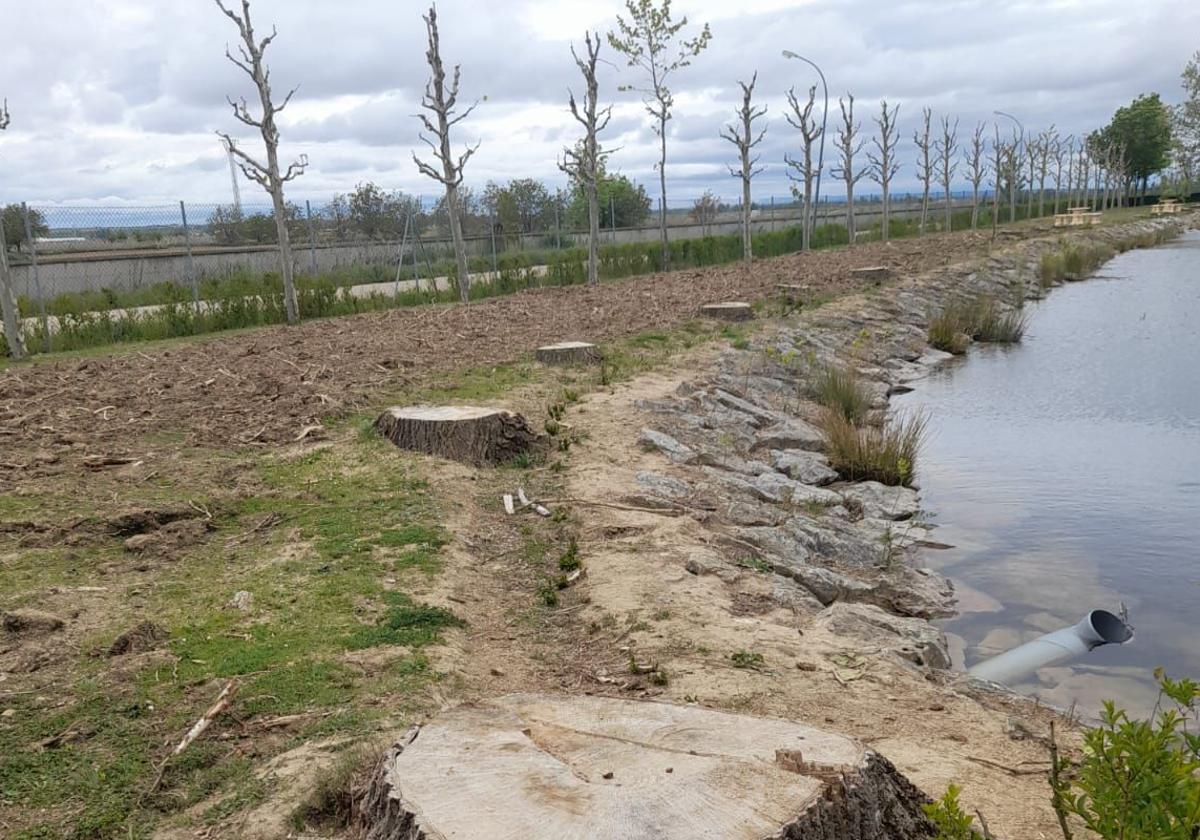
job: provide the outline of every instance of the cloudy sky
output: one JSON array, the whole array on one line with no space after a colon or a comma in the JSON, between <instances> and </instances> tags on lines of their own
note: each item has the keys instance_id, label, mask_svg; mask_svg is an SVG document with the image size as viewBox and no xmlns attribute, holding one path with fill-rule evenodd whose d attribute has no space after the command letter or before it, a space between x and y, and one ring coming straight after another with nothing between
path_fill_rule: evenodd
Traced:
<instances>
[{"instance_id":1,"label":"cloudy sky","mask_svg":"<svg viewBox=\"0 0 1200 840\"><path fill-rule=\"evenodd\" d=\"M783 118L785 89L817 82L808 66L781 57L784 48L806 55L822 65L830 86L832 121L838 95L853 92L866 129L881 97L902 104L903 187L914 183L911 136L922 106L959 117L964 130L998 109L1013 113L1035 132L1054 122L1065 134L1101 126L1115 108L1143 92L1160 91L1169 102L1177 100L1179 71L1200 45L1200 4L1193 0L737 0L676 0L675 13L712 27L712 46L674 80L676 107L670 130L668 175L671 197L683 200L709 189L732 198L738 186L725 169L735 149L717 136L740 97L736 82L755 73L770 122L756 195L787 194L782 155L796 140ZM0 97L8 98L13 124L0 138L0 201L148 204L172 201L229 201L228 165L213 131L239 129L224 103L226 94L251 96L250 82L222 57L237 31L209 0L0 0ZM414 166L417 103L425 78L422 4L411 0L254 0L252 10L260 30L275 22L280 34L268 54L276 89L301 88L281 120L284 157L307 153L312 164L289 197L323 201L363 180L428 196L438 191ZM607 32L623 5L617 0L439 0L445 61L462 64L464 100L487 99L458 130L457 142L482 143L467 172L468 184L530 176L561 184L554 160L578 132L564 106L568 89L580 81L567 49L589 28ZM637 78L607 48L601 97L616 104L607 143L618 148L611 166L646 183L654 179L655 141L636 95L617 90ZM242 183L244 201L259 201L256 185Z\"/></svg>"}]
</instances>

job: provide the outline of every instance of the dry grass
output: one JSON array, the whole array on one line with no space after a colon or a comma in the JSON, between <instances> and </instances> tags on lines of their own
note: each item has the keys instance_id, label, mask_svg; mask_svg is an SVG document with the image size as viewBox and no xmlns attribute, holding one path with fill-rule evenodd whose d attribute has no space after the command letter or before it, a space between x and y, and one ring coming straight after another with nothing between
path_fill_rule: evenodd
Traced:
<instances>
[{"instance_id":1,"label":"dry grass","mask_svg":"<svg viewBox=\"0 0 1200 840\"><path fill-rule=\"evenodd\" d=\"M827 453L831 464L843 478L853 481L873 480L890 485L910 485L914 477L916 461L927 432L927 419L922 413L894 417L882 426L860 426L851 422L834 410L825 410L818 423L827 440L828 449Z\"/></svg>"},{"instance_id":2,"label":"dry grass","mask_svg":"<svg viewBox=\"0 0 1200 840\"><path fill-rule=\"evenodd\" d=\"M830 363L823 363L815 366L808 384L808 393L817 403L837 413L849 422L856 423L864 419L871 407L872 396L863 383L858 373L852 368Z\"/></svg>"},{"instance_id":3,"label":"dry grass","mask_svg":"<svg viewBox=\"0 0 1200 840\"><path fill-rule=\"evenodd\" d=\"M972 340L984 342L1015 343L1022 339L1027 323L1025 315L1019 309L1002 307L994 298L981 297L973 299L957 300L946 305L930 322L928 337L931 345L944 351L959 354L963 353Z\"/></svg>"}]
</instances>

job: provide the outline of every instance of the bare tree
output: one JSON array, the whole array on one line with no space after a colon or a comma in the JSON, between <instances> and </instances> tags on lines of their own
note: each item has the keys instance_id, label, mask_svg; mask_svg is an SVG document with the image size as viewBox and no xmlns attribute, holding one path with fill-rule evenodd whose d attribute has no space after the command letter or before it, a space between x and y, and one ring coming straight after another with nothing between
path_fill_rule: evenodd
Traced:
<instances>
[{"instance_id":1,"label":"bare tree","mask_svg":"<svg viewBox=\"0 0 1200 840\"><path fill-rule=\"evenodd\" d=\"M1040 134L1037 141L1038 171L1038 217L1045 216L1045 188L1050 162L1054 155L1057 142L1057 135L1056 128L1052 125Z\"/></svg>"},{"instance_id":2,"label":"bare tree","mask_svg":"<svg viewBox=\"0 0 1200 840\"><path fill-rule=\"evenodd\" d=\"M846 222L849 244L853 245L856 238L856 229L854 209L854 187L867 173L866 169L855 169L854 164L855 157L861 152L864 142L858 139L861 125L854 121L854 96L847 93L848 102L839 97L839 105L842 121L837 133L836 149L839 156L839 164L832 168L830 174L843 180L846 193Z\"/></svg>"},{"instance_id":3,"label":"bare tree","mask_svg":"<svg viewBox=\"0 0 1200 840\"><path fill-rule=\"evenodd\" d=\"M666 123L672 118L673 96L668 85L670 78L676 71L690 65L692 59L706 48L712 36L707 22L697 38L681 40L676 48L674 39L688 22L686 16L675 22L671 16L671 0L661 0L661 6L656 6L654 0L626 0L629 21L617 15L618 32L608 32L608 40L611 47L626 56L628 65L640 69L647 77L640 85L622 86L622 90L632 90L641 94L644 106L655 122L654 129L660 140L660 156L657 166L660 178L660 231L663 269L667 268L670 255L666 221L667 198L665 169L667 153Z\"/></svg>"},{"instance_id":4,"label":"bare tree","mask_svg":"<svg viewBox=\"0 0 1200 840\"><path fill-rule=\"evenodd\" d=\"M985 154L986 144L983 135L985 128L985 123L978 123L972 134L971 145L964 150L964 159L969 171L968 177L972 187L971 230L976 230L978 226L979 204L979 198L982 184L986 175L988 167Z\"/></svg>"},{"instance_id":5,"label":"bare tree","mask_svg":"<svg viewBox=\"0 0 1200 840\"><path fill-rule=\"evenodd\" d=\"M1024 135L1014 131L1012 142L1004 145L1005 156L1004 165L1004 173L1009 211L1009 224L1016 221L1016 205L1022 186L1023 161L1021 157L1024 147L1028 144L1024 140Z\"/></svg>"},{"instance_id":6,"label":"bare tree","mask_svg":"<svg viewBox=\"0 0 1200 840\"><path fill-rule=\"evenodd\" d=\"M443 185L445 192L445 201L456 261L456 277L460 298L464 303L469 301L470 281L460 210L459 189L462 183L465 164L479 148L479 144L468 148L457 158L452 154L451 128L466 118L478 106L476 101L460 114L456 114L460 83L460 65L455 65L451 82L447 87L445 70L441 56L436 6L431 4L428 14L422 16L426 24L428 45L426 57L431 72L421 102L421 107L433 114L433 119L423 114L416 115L424 127L420 139L428 145L440 166L440 170L413 154L413 159L421 173Z\"/></svg>"},{"instance_id":7,"label":"bare tree","mask_svg":"<svg viewBox=\"0 0 1200 840\"><path fill-rule=\"evenodd\" d=\"M899 105L889 111L886 100L881 100L881 116L874 118L879 132L872 140L875 151L868 151L867 156L870 163L869 178L881 187L882 199L881 235L882 241L888 241L890 222L890 184L900 167L896 159L896 148L899 140L897 125Z\"/></svg>"},{"instance_id":8,"label":"bare tree","mask_svg":"<svg viewBox=\"0 0 1200 840\"><path fill-rule=\"evenodd\" d=\"M923 185L923 191L919 229L924 234L927 223L931 185L935 172L933 141L931 135L931 110L927 107L922 109L922 133L913 132L913 141L917 148L919 155L917 163L917 173Z\"/></svg>"},{"instance_id":9,"label":"bare tree","mask_svg":"<svg viewBox=\"0 0 1200 840\"><path fill-rule=\"evenodd\" d=\"M1064 160L1066 161L1069 179L1070 160L1072 153L1069 146L1064 145L1062 138L1055 136L1051 155L1055 165L1053 214L1058 215L1060 211L1060 200L1063 190L1063 178ZM1069 142L1073 145L1073 137L1068 137Z\"/></svg>"},{"instance_id":10,"label":"bare tree","mask_svg":"<svg viewBox=\"0 0 1200 840\"><path fill-rule=\"evenodd\" d=\"M999 203L1003 185L1005 180L1007 163L1010 155L1006 145L1001 141L998 126L996 126L992 149L992 167L994 176L992 210L992 235L994 240L997 231L999 214Z\"/></svg>"},{"instance_id":11,"label":"bare tree","mask_svg":"<svg viewBox=\"0 0 1200 840\"><path fill-rule=\"evenodd\" d=\"M1026 219L1033 218L1034 186L1036 179L1037 164L1040 156L1040 138L1031 136L1025 144L1024 152L1023 171L1022 177L1026 186Z\"/></svg>"},{"instance_id":12,"label":"bare tree","mask_svg":"<svg viewBox=\"0 0 1200 840\"><path fill-rule=\"evenodd\" d=\"M703 236L708 237L711 233L711 228L717 219L720 211L720 201L711 191L707 190L702 196L694 200L690 214L690 218L701 226Z\"/></svg>"},{"instance_id":13,"label":"bare tree","mask_svg":"<svg viewBox=\"0 0 1200 840\"><path fill-rule=\"evenodd\" d=\"M26 352L22 332L18 305L13 289L7 258L7 242L3 228L3 219L0 217L0 309L2 309L4 333L9 355L14 359L22 359ZM11 122L6 98L0 106L0 131L7 129Z\"/></svg>"},{"instance_id":14,"label":"bare tree","mask_svg":"<svg viewBox=\"0 0 1200 840\"><path fill-rule=\"evenodd\" d=\"M756 167L759 157L752 152L762 141L766 132L766 126L755 136L753 122L766 114L767 107L755 108L752 104L752 97L757 78L756 71L749 84L739 81L743 94L742 107L735 112L738 122L721 130L720 136L737 146L740 160L739 168L729 167L730 175L741 178L742 188L742 209L743 259L748 267L752 261L751 196L751 182L753 177L762 172L762 167Z\"/></svg>"},{"instance_id":15,"label":"bare tree","mask_svg":"<svg viewBox=\"0 0 1200 840\"><path fill-rule=\"evenodd\" d=\"M802 184L802 190L793 184L793 195L803 200L802 236L802 250L810 250L815 217L812 206L812 200L814 181L818 174L814 169L813 149L823 133L812 114L815 103L816 85L809 89L807 100L802 107L792 87L787 91L787 101L792 113L785 113L786 120L800 132L802 144L802 160L796 160L785 154L785 162L788 167L787 176L796 184Z\"/></svg>"},{"instance_id":16,"label":"bare tree","mask_svg":"<svg viewBox=\"0 0 1200 840\"><path fill-rule=\"evenodd\" d=\"M581 109L573 93L569 93L569 107L572 115L584 128L585 134L582 142L575 147L565 149L560 169L582 186L587 200L589 222L588 267L588 283L595 286L598 282L598 256L600 211L598 197L598 187L603 161L609 153L600 146L597 135L606 128L611 116L611 105L599 110L598 103L598 86L596 70L601 44L599 33L594 40L588 31L585 35L587 59L581 59L572 45L571 54L584 78L586 91Z\"/></svg>"},{"instance_id":17,"label":"bare tree","mask_svg":"<svg viewBox=\"0 0 1200 840\"><path fill-rule=\"evenodd\" d=\"M300 316L293 275L293 265L284 196L284 184L303 174L309 162L304 154L281 173L278 156L280 135L275 119L290 102L297 89L290 90L279 105L274 104L270 82L270 70L264 63L264 53L278 34L273 26L271 35L257 40L251 21L249 0L242 0L242 15L226 7L223 0L214 0L221 11L237 25L241 39L237 58L226 48L226 57L255 83L263 115L256 119L244 98L226 97L236 119L246 125L259 130L266 149L266 165L262 164L239 147L231 136L222 132L217 132L236 159L244 175L262 187L271 195L278 239L286 316L289 324L297 324Z\"/></svg>"},{"instance_id":18,"label":"bare tree","mask_svg":"<svg viewBox=\"0 0 1200 840\"><path fill-rule=\"evenodd\" d=\"M952 231L952 197L951 186L958 167L956 156L958 149L957 135L958 127L958 119L951 125L949 117L943 116L941 120L941 136L935 143L935 149L938 156L939 172L944 198L945 221L944 228L947 232Z\"/></svg>"}]
</instances>

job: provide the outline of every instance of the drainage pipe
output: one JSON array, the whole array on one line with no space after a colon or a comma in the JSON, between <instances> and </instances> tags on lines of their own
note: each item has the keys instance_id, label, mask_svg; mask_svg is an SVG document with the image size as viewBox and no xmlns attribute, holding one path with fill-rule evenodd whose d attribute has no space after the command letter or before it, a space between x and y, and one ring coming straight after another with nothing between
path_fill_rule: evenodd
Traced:
<instances>
[{"instance_id":1,"label":"drainage pipe","mask_svg":"<svg viewBox=\"0 0 1200 840\"><path fill-rule=\"evenodd\" d=\"M968 674L979 679L1004 684L1015 683L1042 667L1072 659L1102 645L1125 643L1133 637L1133 630L1124 620L1106 610L1092 610L1077 624L1042 636L1002 654L977 664L968 670Z\"/></svg>"}]
</instances>

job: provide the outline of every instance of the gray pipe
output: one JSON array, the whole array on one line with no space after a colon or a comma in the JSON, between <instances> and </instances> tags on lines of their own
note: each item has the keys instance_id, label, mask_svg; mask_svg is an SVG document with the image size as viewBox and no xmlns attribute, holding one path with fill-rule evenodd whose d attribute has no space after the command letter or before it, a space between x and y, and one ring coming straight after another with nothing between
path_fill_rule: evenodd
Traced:
<instances>
[{"instance_id":1,"label":"gray pipe","mask_svg":"<svg viewBox=\"0 0 1200 840\"><path fill-rule=\"evenodd\" d=\"M1016 682L1042 667L1074 658L1095 648L1107 644L1123 644L1133 637L1133 629L1119 617L1105 610L1092 610L1076 625L1047 634L967 669L970 676L983 680L1004 684Z\"/></svg>"}]
</instances>

